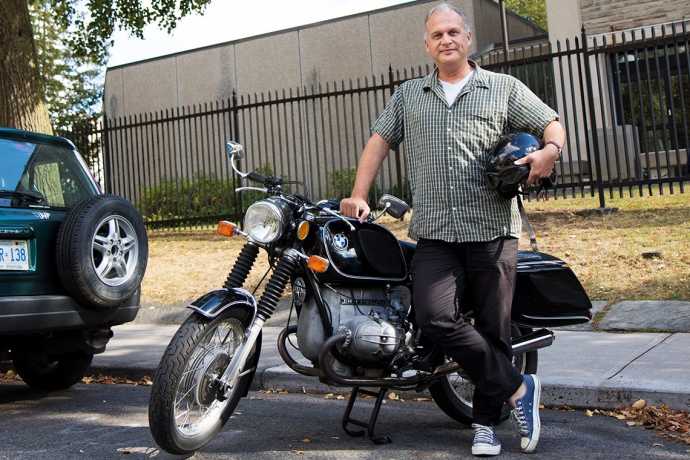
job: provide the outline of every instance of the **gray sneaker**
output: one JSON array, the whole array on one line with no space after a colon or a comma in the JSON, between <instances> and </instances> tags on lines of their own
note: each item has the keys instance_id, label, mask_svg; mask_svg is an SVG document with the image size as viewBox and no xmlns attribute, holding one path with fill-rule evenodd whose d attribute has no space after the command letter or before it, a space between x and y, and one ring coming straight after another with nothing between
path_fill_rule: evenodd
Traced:
<instances>
[{"instance_id":1,"label":"gray sneaker","mask_svg":"<svg viewBox=\"0 0 690 460\"><path fill-rule=\"evenodd\" d=\"M524 396L520 398L516 401L517 407L511 411L511 418L516 422L521 438L521 450L525 453L530 453L534 451L537 445L540 434L540 423L539 410L541 387L540 380L537 375L532 375L528 374L524 376L524 380L527 390Z\"/></svg>"},{"instance_id":2,"label":"gray sneaker","mask_svg":"<svg viewBox=\"0 0 690 460\"><path fill-rule=\"evenodd\" d=\"M494 456L499 454L501 449L501 445L494 433L494 429L493 425L487 426L476 424L472 424L475 434L472 446L472 454L476 456Z\"/></svg>"}]
</instances>

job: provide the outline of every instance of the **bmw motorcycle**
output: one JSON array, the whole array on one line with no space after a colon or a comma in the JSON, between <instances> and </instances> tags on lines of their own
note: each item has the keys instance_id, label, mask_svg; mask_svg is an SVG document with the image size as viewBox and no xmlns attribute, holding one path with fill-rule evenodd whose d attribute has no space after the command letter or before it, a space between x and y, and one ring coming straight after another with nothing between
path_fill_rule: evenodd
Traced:
<instances>
[{"instance_id":1,"label":"bmw motorcycle","mask_svg":"<svg viewBox=\"0 0 690 460\"><path fill-rule=\"evenodd\" d=\"M449 359L416 325L409 268L416 244L398 240L387 228L374 222L385 213L400 220L409 209L405 202L387 194L377 203L381 211L363 223L340 215L337 200L310 201L306 184L239 171L235 163L244 156L242 145L229 141L226 149L235 172L242 178L256 182L262 187L243 187L237 190L259 190L271 195L251 205L246 212L243 231L233 223L220 222L218 232L229 237L239 235L247 240L222 288L203 295L187 307L193 311L173 337L162 358L154 378L149 404L149 424L154 439L163 450L177 455L194 452L209 442L226 424L241 399L247 396L260 359L262 327L274 312L288 284L292 287L292 305L298 321L283 328L276 345L282 358L294 372L318 378L324 384L352 388L341 426L351 436L367 435L376 443L389 443L391 438L375 436L375 425L384 396L390 389L428 391L442 411L460 423L472 424L472 383L457 363ZM513 364L520 373L537 373L537 350L552 344L555 334L546 328L589 322L591 302L574 273L561 259L540 252L536 249L519 253L517 285L512 310ZM267 253L272 273L259 299L242 287L260 252ZM376 397L369 421L355 420L351 414L359 393ZM302 355L311 365L300 364L295 357ZM287 192L288 186L298 188L303 194ZM504 408L504 419L510 415L508 406ZM462 313L471 318L471 310Z\"/></svg>"}]
</instances>

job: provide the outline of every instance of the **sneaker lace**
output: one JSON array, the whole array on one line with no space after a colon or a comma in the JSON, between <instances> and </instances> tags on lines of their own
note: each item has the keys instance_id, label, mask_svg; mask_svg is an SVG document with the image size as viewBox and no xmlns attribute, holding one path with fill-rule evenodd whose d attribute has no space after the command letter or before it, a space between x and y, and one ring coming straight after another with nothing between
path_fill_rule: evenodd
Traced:
<instances>
[{"instance_id":1,"label":"sneaker lace","mask_svg":"<svg viewBox=\"0 0 690 460\"><path fill-rule=\"evenodd\" d=\"M491 444L493 443L494 436L493 429L489 427L477 424L472 425L475 431L474 443Z\"/></svg>"},{"instance_id":2,"label":"sneaker lace","mask_svg":"<svg viewBox=\"0 0 690 460\"><path fill-rule=\"evenodd\" d=\"M517 407L512 410L510 416L511 421L513 421L517 427L521 436L529 436L529 426L523 405L518 402Z\"/></svg>"}]
</instances>

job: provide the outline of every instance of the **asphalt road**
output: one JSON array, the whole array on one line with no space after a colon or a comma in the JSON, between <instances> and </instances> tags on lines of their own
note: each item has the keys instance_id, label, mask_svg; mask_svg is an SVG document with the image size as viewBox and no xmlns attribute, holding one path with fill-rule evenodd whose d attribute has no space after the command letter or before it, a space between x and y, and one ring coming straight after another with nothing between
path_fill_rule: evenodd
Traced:
<instances>
[{"instance_id":1,"label":"asphalt road","mask_svg":"<svg viewBox=\"0 0 690 460\"><path fill-rule=\"evenodd\" d=\"M251 392L249 398L241 401L234 416L215 439L191 458L198 459L382 459L415 458L445 459L470 458L472 431L448 418L431 402L389 401L382 407L376 435L388 434L393 440L392 444L376 446L367 437L351 438L343 432L339 422L347 400L326 399L323 395L271 394ZM149 458L164 459L179 458L159 450L150 435L147 419L148 386L81 384L65 391L49 393L33 391L21 383L0 384L0 459L96 459ZM498 427L498 435L503 444L502 459L548 458L559 459L660 458L671 459L690 459L690 446L657 438L655 432L637 427L629 427L622 421L602 416L586 417L583 411L563 412L542 409L542 437L535 454L527 458L519 451L517 434L512 424L507 422ZM365 410L372 400L360 400L353 414L358 417L369 417Z\"/></svg>"}]
</instances>

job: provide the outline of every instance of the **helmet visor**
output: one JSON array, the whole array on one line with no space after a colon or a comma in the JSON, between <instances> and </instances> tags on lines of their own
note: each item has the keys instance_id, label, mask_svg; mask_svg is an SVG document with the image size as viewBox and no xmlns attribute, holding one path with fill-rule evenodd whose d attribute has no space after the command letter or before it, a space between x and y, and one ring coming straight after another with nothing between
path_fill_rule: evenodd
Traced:
<instances>
[{"instance_id":1,"label":"helmet visor","mask_svg":"<svg viewBox=\"0 0 690 460\"><path fill-rule=\"evenodd\" d=\"M493 189L498 188L501 182L511 185L520 183L527 179L530 171L529 165L520 165L518 166L512 166L497 172L485 172L484 174L486 178L488 186Z\"/></svg>"}]
</instances>

